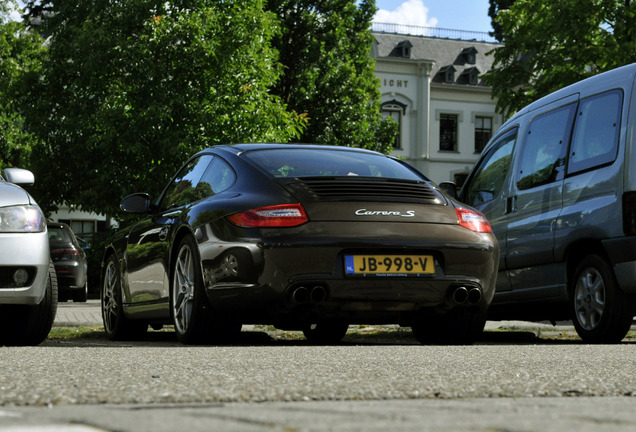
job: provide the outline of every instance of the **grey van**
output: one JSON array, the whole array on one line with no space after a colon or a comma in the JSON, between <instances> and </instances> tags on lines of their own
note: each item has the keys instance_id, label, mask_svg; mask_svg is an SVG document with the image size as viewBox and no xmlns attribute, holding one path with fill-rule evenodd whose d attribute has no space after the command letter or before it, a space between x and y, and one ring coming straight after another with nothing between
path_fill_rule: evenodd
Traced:
<instances>
[{"instance_id":1,"label":"grey van","mask_svg":"<svg viewBox=\"0 0 636 432\"><path fill-rule=\"evenodd\" d=\"M504 124L486 147L459 194L460 200L484 213L490 222L500 244L500 257L496 293L489 314L490 319L558 320L571 319L580 337L588 343L612 343L624 339L636 312L636 63L587 79L560 90L525 107Z\"/></svg>"}]
</instances>

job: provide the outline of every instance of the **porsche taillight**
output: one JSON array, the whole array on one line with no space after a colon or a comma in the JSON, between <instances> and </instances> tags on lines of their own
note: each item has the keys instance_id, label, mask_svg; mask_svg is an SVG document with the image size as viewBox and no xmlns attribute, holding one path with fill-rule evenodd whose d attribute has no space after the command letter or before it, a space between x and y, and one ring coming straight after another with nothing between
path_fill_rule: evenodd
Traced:
<instances>
[{"instance_id":1,"label":"porsche taillight","mask_svg":"<svg viewBox=\"0 0 636 432\"><path fill-rule=\"evenodd\" d=\"M292 227L301 225L305 223L309 220L305 211L301 204L285 204L281 205L268 206L252 209L228 216L227 219L234 224L243 227L259 227L263 228L276 227Z\"/></svg>"},{"instance_id":2,"label":"porsche taillight","mask_svg":"<svg viewBox=\"0 0 636 432\"><path fill-rule=\"evenodd\" d=\"M485 216L478 212L477 211L460 208L456 208L457 218L458 216L459 225L472 231L480 233L492 233L492 229L490 225Z\"/></svg>"}]
</instances>

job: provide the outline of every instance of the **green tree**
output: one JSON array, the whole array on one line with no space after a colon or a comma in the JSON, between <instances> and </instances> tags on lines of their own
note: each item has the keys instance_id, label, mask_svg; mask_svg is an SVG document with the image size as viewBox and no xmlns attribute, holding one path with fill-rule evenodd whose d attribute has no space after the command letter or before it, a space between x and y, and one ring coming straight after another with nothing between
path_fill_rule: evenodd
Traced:
<instances>
[{"instance_id":1,"label":"green tree","mask_svg":"<svg viewBox=\"0 0 636 432\"><path fill-rule=\"evenodd\" d=\"M489 0L489 9L488 14L491 19L491 24L493 31L488 34L500 42L503 42L503 30L501 24L498 19L499 12L503 10L507 10L514 4L515 0Z\"/></svg>"},{"instance_id":2,"label":"green tree","mask_svg":"<svg viewBox=\"0 0 636 432\"><path fill-rule=\"evenodd\" d=\"M628 0L570 0L564 1L542 0L516 0L509 10L500 10L498 14L505 45L495 48L493 70L485 79L493 87L493 95L497 100L497 110L506 115L513 113L529 103L560 88L601 72L636 61L636 4Z\"/></svg>"},{"instance_id":3,"label":"green tree","mask_svg":"<svg viewBox=\"0 0 636 432\"><path fill-rule=\"evenodd\" d=\"M124 2L112 0L56 0L49 3L51 14L40 31L50 34L48 53L41 78L35 85L34 109L29 118L29 129L38 133L44 144L37 151L36 168L39 203L51 210L54 203L74 203L83 209L114 214L122 196L134 191L146 191L156 196L181 164L196 151L215 144L239 142L287 141L298 136L304 126L303 118L288 110L280 100L268 92L280 76L277 56L270 43L277 29L274 17L264 12L261 0L222 1L204 0L184 0L177 2L158 0L131 0Z\"/></svg>"},{"instance_id":4,"label":"green tree","mask_svg":"<svg viewBox=\"0 0 636 432\"><path fill-rule=\"evenodd\" d=\"M31 76L39 73L43 51L43 41L38 35L27 31L24 25L11 17L11 13L17 10L17 5L12 1L0 2L0 98L1 102L0 107L0 169L12 166L28 167L31 150L37 141L36 137L25 130L24 125L24 116L28 108L28 95L32 90L30 86Z\"/></svg>"},{"instance_id":5,"label":"green tree","mask_svg":"<svg viewBox=\"0 0 636 432\"><path fill-rule=\"evenodd\" d=\"M273 90L292 109L307 116L308 126L296 141L369 148L389 153L397 131L396 124L390 120L383 120L380 113L379 81L374 74L374 63L369 54L373 38L370 31L371 21L376 11L375 0L268 0L265 7L280 19L281 32L273 40L274 46L280 53L280 61L284 68L284 74Z\"/></svg>"}]
</instances>

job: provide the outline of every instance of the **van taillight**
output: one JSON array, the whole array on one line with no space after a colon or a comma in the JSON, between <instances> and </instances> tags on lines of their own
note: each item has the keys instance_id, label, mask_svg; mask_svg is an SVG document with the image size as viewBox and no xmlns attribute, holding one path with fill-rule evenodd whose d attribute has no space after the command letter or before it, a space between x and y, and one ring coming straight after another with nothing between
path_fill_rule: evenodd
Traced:
<instances>
[{"instance_id":1,"label":"van taillight","mask_svg":"<svg viewBox=\"0 0 636 432\"><path fill-rule=\"evenodd\" d=\"M629 192L623 194L623 229L625 235L632 235L636 234L636 192Z\"/></svg>"}]
</instances>

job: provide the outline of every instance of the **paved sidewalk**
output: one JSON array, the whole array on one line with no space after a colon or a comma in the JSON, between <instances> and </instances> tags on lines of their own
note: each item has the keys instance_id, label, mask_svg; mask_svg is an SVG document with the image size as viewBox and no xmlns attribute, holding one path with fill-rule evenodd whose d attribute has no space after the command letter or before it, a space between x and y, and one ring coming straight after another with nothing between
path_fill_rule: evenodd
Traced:
<instances>
[{"instance_id":1,"label":"paved sidewalk","mask_svg":"<svg viewBox=\"0 0 636 432\"><path fill-rule=\"evenodd\" d=\"M102 321L100 304L100 300L89 300L85 303L75 303L71 301L67 302L58 303L58 307L54 326L66 327L67 326L77 326L84 325L89 326L98 325L102 325Z\"/></svg>"}]
</instances>

